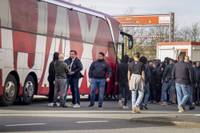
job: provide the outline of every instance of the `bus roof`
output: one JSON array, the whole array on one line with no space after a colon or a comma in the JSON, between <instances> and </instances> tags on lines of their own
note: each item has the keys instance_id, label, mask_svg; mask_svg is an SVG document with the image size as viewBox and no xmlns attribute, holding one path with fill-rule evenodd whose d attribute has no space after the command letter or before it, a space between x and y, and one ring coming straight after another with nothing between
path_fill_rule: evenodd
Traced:
<instances>
[{"instance_id":1,"label":"bus roof","mask_svg":"<svg viewBox=\"0 0 200 133\"><path fill-rule=\"evenodd\" d=\"M63 6L63 7L78 11L88 14L99 17L105 19L107 18L105 17L115 19L110 16L110 15L103 13L102 12L91 9L84 7L74 4L73 4L69 2L67 2L63 0L40 0L42 1L54 4L59 6Z\"/></svg>"}]
</instances>

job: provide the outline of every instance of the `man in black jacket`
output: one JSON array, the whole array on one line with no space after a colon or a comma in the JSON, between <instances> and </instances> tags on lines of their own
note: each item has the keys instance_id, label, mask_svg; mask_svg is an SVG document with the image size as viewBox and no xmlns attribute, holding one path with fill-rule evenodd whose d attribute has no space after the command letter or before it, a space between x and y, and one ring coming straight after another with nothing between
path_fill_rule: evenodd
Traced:
<instances>
[{"instance_id":1,"label":"man in black jacket","mask_svg":"<svg viewBox=\"0 0 200 133\"><path fill-rule=\"evenodd\" d=\"M144 85L144 96L143 101L141 107L141 109L148 109L147 105L150 97L150 88L151 74L150 69L147 58L144 56L143 55L140 59L140 60L144 65L145 80Z\"/></svg>"},{"instance_id":2,"label":"man in black jacket","mask_svg":"<svg viewBox=\"0 0 200 133\"><path fill-rule=\"evenodd\" d=\"M170 59L166 59L166 66L163 73L162 78L162 86L161 101L161 105L162 105L164 106L168 104L168 100L167 95L168 97L168 92L170 92L172 87L173 81L171 77L172 77L171 75L173 67L173 61Z\"/></svg>"},{"instance_id":3,"label":"man in black jacket","mask_svg":"<svg viewBox=\"0 0 200 133\"><path fill-rule=\"evenodd\" d=\"M128 80L128 63L129 59L128 55L125 55L122 59L118 66L117 72L117 76L119 87L119 103L118 101L120 108L126 109L128 108L127 104L128 96L129 89Z\"/></svg>"},{"instance_id":4,"label":"man in black jacket","mask_svg":"<svg viewBox=\"0 0 200 133\"><path fill-rule=\"evenodd\" d=\"M196 63L195 74L195 81L196 95L196 104L199 105L200 105L200 62L198 62Z\"/></svg>"},{"instance_id":5,"label":"man in black jacket","mask_svg":"<svg viewBox=\"0 0 200 133\"><path fill-rule=\"evenodd\" d=\"M178 108L180 113L184 112L185 110L184 108L186 104L189 100L190 96L190 84L193 83L192 71L191 70L188 64L184 62L184 56L185 55L181 54L179 56L179 62L175 64L175 65L172 72L172 79L174 79L176 84L177 99L178 103Z\"/></svg>"},{"instance_id":6,"label":"man in black jacket","mask_svg":"<svg viewBox=\"0 0 200 133\"><path fill-rule=\"evenodd\" d=\"M89 107L93 107L94 105L96 90L98 87L99 91L99 103L98 107L101 108L102 108L104 95L106 81L109 82L112 74L110 66L106 63L105 58L104 60L105 54L103 52L99 52L98 57L98 59L92 63L89 69L90 86L91 91L90 94L90 103Z\"/></svg>"},{"instance_id":7,"label":"man in black jacket","mask_svg":"<svg viewBox=\"0 0 200 133\"><path fill-rule=\"evenodd\" d=\"M193 95L194 91L195 79L194 69L192 65L192 63L189 59L189 56L185 56L185 61L184 59L185 63L187 63L190 69L191 73L191 77L192 79L189 86L190 95L190 99L189 97L190 100L186 103L189 105L189 109L191 110L195 109L195 104L193 102Z\"/></svg>"},{"instance_id":8,"label":"man in black jacket","mask_svg":"<svg viewBox=\"0 0 200 133\"><path fill-rule=\"evenodd\" d=\"M49 87L48 102L49 102L48 106L53 106L54 92L54 88L55 84L54 86L55 78L55 71L54 64L58 59L59 53L57 52L55 52L53 56L53 60L51 62L49 66L49 72L48 70L49 74L48 77Z\"/></svg>"},{"instance_id":9,"label":"man in black jacket","mask_svg":"<svg viewBox=\"0 0 200 133\"><path fill-rule=\"evenodd\" d=\"M81 71L83 68L83 66L81 62L78 58L77 55L77 51L73 50L70 51L70 56L69 58L65 60L65 63L69 66L70 72L68 75L69 83L70 88L72 93L72 100L73 108L80 108L80 99L79 84L79 80L82 76Z\"/></svg>"}]
</instances>

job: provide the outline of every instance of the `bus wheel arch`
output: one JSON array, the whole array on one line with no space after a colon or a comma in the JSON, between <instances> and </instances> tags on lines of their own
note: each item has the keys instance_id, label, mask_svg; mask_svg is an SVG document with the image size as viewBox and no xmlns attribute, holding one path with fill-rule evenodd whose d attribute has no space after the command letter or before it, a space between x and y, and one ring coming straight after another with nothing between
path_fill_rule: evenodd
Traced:
<instances>
[{"instance_id":1,"label":"bus wheel arch","mask_svg":"<svg viewBox=\"0 0 200 133\"><path fill-rule=\"evenodd\" d=\"M37 77L35 73L34 72L30 72L25 79L25 81L23 87L23 94L21 100L22 103L27 105L32 103L33 98L34 94L37 94L38 83L37 82Z\"/></svg>"},{"instance_id":2,"label":"bus wheel arch","mask_svg":"<svg viewBox=\"0 0 200 133\"><path fill-rule=\"evenodd\" d=\"M4 85L3 92L3 94L0 99L2 105L6 106L11 105L15 102L18 95L20 85L20 81L18 73L15 71L11 71L6 78Z\"/></svg>"}]
</instances>

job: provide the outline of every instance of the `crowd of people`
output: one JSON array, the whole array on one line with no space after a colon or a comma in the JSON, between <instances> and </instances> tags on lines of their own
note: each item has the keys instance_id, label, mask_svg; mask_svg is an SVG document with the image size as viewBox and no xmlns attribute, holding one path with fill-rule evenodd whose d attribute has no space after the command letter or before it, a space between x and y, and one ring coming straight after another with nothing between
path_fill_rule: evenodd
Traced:
<instances>
[{"instance_id":1,"label":"crowd of people","mask_svg":"<svg viewBox=\"0 0 200 133\"><path fill-rule=\"evenodd\" d=\"M127 104L129 99L131 98L131 108L134 113L140 113L140 109L148 109L148 105L151 103L158 103L164 106L171 104L178 104L178 112L183 113L186 109L186 105L188 105L190 110L195 109L195 105L200 105L200 62L191 62L188 57L181 53L178 58L178 60L174 60L169 58L165 58L164 63L159 60L147 60L147 58L143 56L141 57L139 52L136 52L133 59L124 54L123 58L119 62L117 66L117 76L116 84L119 89L119 104L120 108L127 109L129 108ZM49 83L49 102L48 106L56 106L67 107L66 100L67 102L67 92L69 87L71 89L72 97L72 104L73 108L80 108L79 79L83 77L81 71L83 68L81 61L77 58L77 51L71 49L69 58L65 60L63 54L55 53L52 61L49 66L49 75L48 79ZM106 87L106 82L109 82L112 75L111 69L109 65L105 60L105 54L99 51L97 60L92 63L89 69L90 95L90 102L89 107L93 107L95 104L96 89L99 89L98 93L99 93L98 107L101 108L103 107L104 94Z\"/></svg>"},{"instance_id":2,"label":"crowd of people","mask_svg":"<svg viewBox=\"0 0 200 133\"><path fill-rule=\"evenodd\" d=\"M158 103L163 106L174 104L178 103L178 112L183 112L186 110L185 106L188 105L190 110L195 109L195 105L200 105L200 62L191 62L188 57L181 53L178 58L178 60L174 60L169 58L165 58L164 63L159 60L152 60L148 61L146 57L142 56L141 58L139 53L135 53L134 59L130 59L126 54L122 59L119 64L118 72L119 90L120 88L119 105L123 108L127 108L127 103L129 90L131 90L132 108L134 113L139 113L141 109L148 109L148 103Z\"/></svg>"},{"instance_id":3,"label":"crowd of people","mask_svg":"<svg viewBox=\"0 0 200 133\"><path fill-rule=\"evenodd\" d=\"M54 54L53 59L49 66L49 74L48 78L49 84L49 102L48 106L68 107L67 103L66 105L68 88L70 88L72 95L72 104L73 108L80 108L80 100L79 83L79 79L83 77L81 73L82 68L83 70L83 66L80 60L77 56L77 51L73 50L70 51L70 56L69 58L65 60L63 54L55 53ZM112 74L110 66L106 63L105 58L104 60L105 55L103 52L99 52L98 55L98 59L92 63L89 69L89 74L90 90L90 102L89 107L93 107L95 104L96 89L98 88L99 90L99 99L98 108L102 108L106 83L110 81L111 74Z\"/></svg>"}]
</instances>

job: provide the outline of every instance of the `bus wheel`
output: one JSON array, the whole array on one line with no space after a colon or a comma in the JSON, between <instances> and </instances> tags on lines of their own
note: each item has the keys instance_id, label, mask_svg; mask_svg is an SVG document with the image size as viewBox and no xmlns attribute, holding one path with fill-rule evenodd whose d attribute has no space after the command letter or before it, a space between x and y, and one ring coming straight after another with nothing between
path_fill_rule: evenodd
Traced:
<instances>
[{"instance_id":1,"label":"bus wheel","mask_svg":"<svg viewBox=\"0 0 200 133\"><path fill-rule=\"evenodd\" d=\"M8 75L8 76L5 83L4 88L3 94L1 98L0 99L0 103L5 106L11 105L15 102L17 94L17 87L18 89L17 84L17 82L14 76L12 75Z\"/></svg>"},{"instance_id":2,"label":"bus wheel","mask_svg":"<svg viewBox=\"0 0 200 133\"><path fill-rule=\"evenodd\" d=\"M32 103L33 98L35 90L35 83L33 78L31 78L33 77L29 75L26 79L24 85L23 90L22 103L27 105Z\"/></svg>"}]
</instances>

